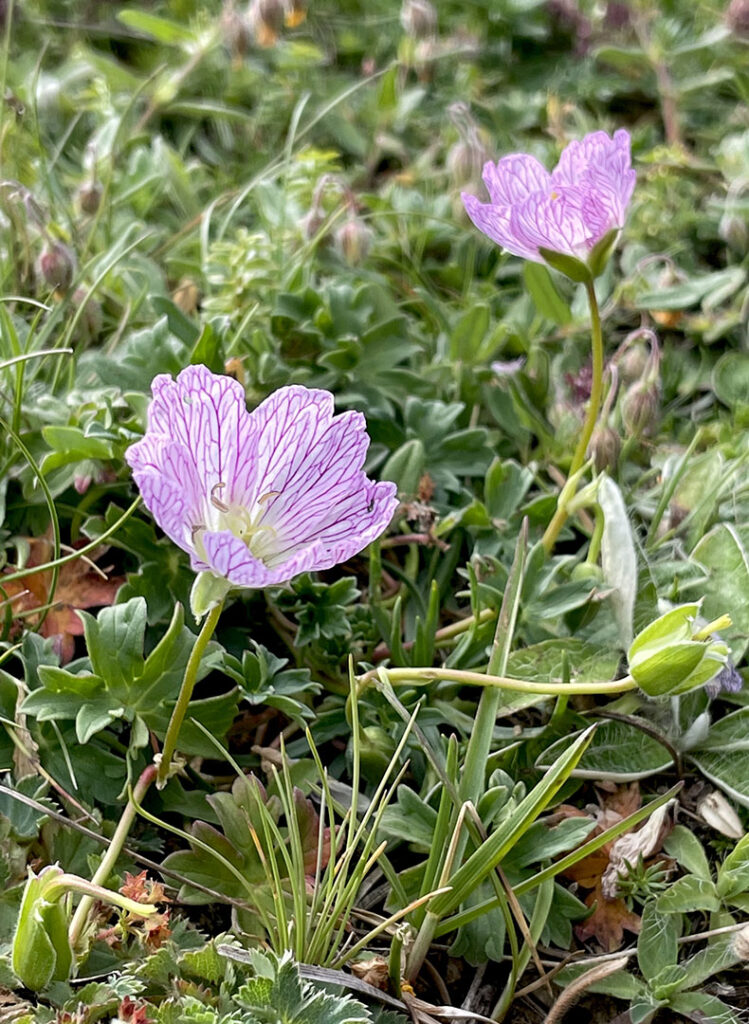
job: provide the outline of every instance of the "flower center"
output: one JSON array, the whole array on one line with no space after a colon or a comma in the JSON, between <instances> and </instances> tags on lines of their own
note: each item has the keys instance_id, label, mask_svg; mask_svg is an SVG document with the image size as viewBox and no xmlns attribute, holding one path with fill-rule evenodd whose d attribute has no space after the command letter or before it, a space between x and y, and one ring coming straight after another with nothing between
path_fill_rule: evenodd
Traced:
<instances>
[{"instance_id":1,"label":"flower center","mask_svg":"<svg viewBox=\"0 0 749 1024\"><path fill-rule=\"evenodd\" d=\"M228 530L245 543L254 557L266 564L273 554L273 542L276 538L276 531L273 526L261 522L268 501L279 493L271 491L261 497L252 510L236 503L228 504L219 497L226 484L220 481L211 490L210 503L219 515L212 515L211 529L218 531ZM202 540L202 535L206 528L202 524L193 528L193 542L201 558L207 560Z\"/></svg>"}]
</instances>

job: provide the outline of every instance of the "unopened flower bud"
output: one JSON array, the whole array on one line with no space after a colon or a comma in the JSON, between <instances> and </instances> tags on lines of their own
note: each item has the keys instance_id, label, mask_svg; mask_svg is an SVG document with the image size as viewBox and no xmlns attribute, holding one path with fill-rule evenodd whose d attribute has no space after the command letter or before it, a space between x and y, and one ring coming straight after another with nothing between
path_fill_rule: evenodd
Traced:
<instances>
[{"instance_id":1,"label":"unopened flower bud","mask_svg":"<svg viewBox=\"0 0 749 1024\"><path fill-rule=\"evenodd\" d=\"M723 795L718 791L713 791L699 801L696 808L698 816L707 824L724 835L734 839L741 839L744 834L742 824L736 812Z\"/></svg>"},{"instance_id":2,"label":"unopened flower bud","mask_svg":"<svg viewBox=\"0 0 749 1024\"><path fill-rule=\"evenodd\" d=\"M701 629L695 627L700 605L693 603L675 607L654 621L636 636L628 652L629 670L632 677L643 692L653 698L674 696L697 688L710 681L726 664L729 652L727 645L711 636L715 629L723 626L724 620L714 622ZM730 625L730 618L724 618Z\"/></svg>"},{"instance_id":3,"label":"unopened flower bud","mask_svg":"<svg viewBox=\"0 0 749 1024\"><path fill-rule=\"evenodd\" d=\"M91 181L80 186L77 193L77 202L82 212L89 215L95 214L99 208L101 202L103 191L102 187L97 181Z\"/></svg>"},{"instance_id":4,"label":"unopened flower bud","mask_svg":"<svg viewBox=\"0 0 749 1024\"><path fill-rule=\"evenodd\" d=\"M617 366L623 383L628 384L641 379L647 366L648 360L648 355L644 345L634 345L631 347L627 348L617 360Z\"/></svg>"},{"instance_id":5,"label":"unopened flower bud","mask_svg":"<svg viewBox=\"0 0 749 1024\"><path fill-rule=\"evenodd\" d=\"M749 0L732 0L726 12L726 21L730 29L739 36L749 36Z\"/></svg>"},{"instance_id":6,"label":"unopened flower bud","mask_svg":"<svg viewBox=\"0 0 749 1024\"><path fill-rule=\"evenodd\" d=\"M42 280L50 287L63 291L67 291L72 283L75 273L75 258L71 249L59 241L45 244L37 262L37 271Z\"/></svg>"},{"instance_id":7,"label":"unopened flower bud","mask_svg":"<svg viewBox=\"0 0 749 1024\"><path fill-rule=\"evenodd\" d=\"M659 391L657 384L644 381L639 381L634 383L624 395L621 409L623 422L628 433L637 437L653 433L658 419L659 403Z\"/></svg>"},{"instance_id":8,"label":"unopened flower bud","mask_svg":"<svg viewBox=\"0 0 749 1024\"><path fill-rule=\"evenodd\" d=\"M415 39L426 39L434 37L437 31L438 19L436 9L429 0L404 0L401 9L400 20L405 33Z\"/></svg>"},{"instance_id":9,"label":"unopened flower bud","mask_svg":"<svg viewBox=\"0 0 749 1024\"><path fill-rule=\"evenodd\" d=\"M358 265L367 255L371 245L372 233L368 226L352 213L346 220L335 232L335 244L340 253L347 263L352 266Z\"/></svg>"},{"instance_id":10,"label":"unopened flower bud","mask_svg":"<svg viewBox=\"0 0 749 1024\"><path fill-rule=\"evenodd\" d=\"M249 10L250 23L257 43L263 47L273 46L277 40L285 18L284 0L253 0Z\"/></svg>"},{"instance_id":11,"label":"unopened flower bud","mask_svg":"<svg viewBox=\"0 0 749 1024\"><path fill-rule=\"evenodd\" d=\"M220 26L224 44L235 62L240 62L249 50L252 40L252 27L249 18L235 8L234 0L225 0L220 21Z\"/></svg>"},{"instance_id":12,"label":"unopened flower bud","mask_svg":"<svg viewBox=\"0 0 749 1024\"><path fill-rule=\"evenodd\" d=\"M589 447L589 454L593 459L594 467L597 474L607 470L614 470L617 464L621 448L621 440L618 433L611 427L604 425L599 425L595 430L592 436Z\"/></svg>"}]
</instances>

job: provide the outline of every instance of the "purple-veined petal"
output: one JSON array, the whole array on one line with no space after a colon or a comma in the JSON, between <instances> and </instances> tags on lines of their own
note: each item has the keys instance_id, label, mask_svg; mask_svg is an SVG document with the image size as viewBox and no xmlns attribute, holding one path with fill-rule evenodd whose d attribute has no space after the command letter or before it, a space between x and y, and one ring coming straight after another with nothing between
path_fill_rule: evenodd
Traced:
<instances>
[{"instance_id":1,"label":"purple-veined petal","mask_svg":"<svg viewBox=\"0 0 749 1024\"><path fill-rule=\"evenodd\" d=\"M523 239L527 244L584 259L591 248L606 233L608 222L606 210L590 195L579 189L560 186L548 195L534 194L521 205L513 209L511 217L511 227L516 236Z\"/></svg>"},{"instance_id":2,"label":"purple-veined petal","mask_svg":"<svg viewBox=\"0 0 749 1024\"><path fill-rule=\"evenodd\" d=\"M249 508L266 495L280 494L287 488L296 488L309 465L309 457L329 428L334 415L333 397L329 392L293 385L276 390L250 414L254 456L253 474L245 481L237 480L238 489L243 482L245 487L234 492L232 500L244 502ZM356 414L363 439L363 449L352 454L359 460L357 468L361 468L368 443L362 414ZM361 448L362 439L361 435L358 443Z\"/></svg>"},{"instance_id":3,"label":"purple-veined petal","mask_svg":"<svg viewBox=\"0 0 749 1024\"><path fill-rule=\"evenodd\" d=\"M369 442L362 413L348 412L333 417L332 398L328 394L291 386L278 391L251 415L258 430L258 477L254 501L263 504L262 512L253 522L259 533L254 549L269 564L276 565L283 556L319 539L328 548L350 538L355 545L348 554L356 553L387 527L395 507L394 486L387 483L375 485L361 471Z\"/></svg>"},{"instance_id":4,"label":"purple-veined petal","mask_svg":"<svg viewBox=\"0 0 749 1024\"><path fill-rule=\"evenodd\" d=\"M514 231L510 224L512 208L482 203L478 198L467 193L462 193L462 199L467 213L476 227L493 241L515 256L541 262L536 246L529 242L521 235Z\"/></svg>"},{"instance_id":5,"label":"purple-veined petal","mask_svg":"<svg viewBox=\"0 0 749 1024\"><path fill-rule=\"evenodd\" d=\"M627 207L635 185L636 173L631 169L630 136L626 130L620 128L612 138L602 131L591 133L583 139L570 142L561 155L557 166L552 173L553 183L565 186L574 186L589 190L611 210L612 227L623 226Z\"/></svg>"},{"instance_id":6,"label":"purple-veined petal","mask_svg":"<svg viewBox=\"0 0 749 1024\"><path fill-rule=\"evenodd\" d=\"M192 527L205 521L205 496L191 453L179 444L149 435L127 449L125 457L133 472L133 477L141 492L144 503L167 535L179 546L191 553L193 549L192 540Z\"/></svg>"},{"instance_id":7,"label":"purple-veined petal","mask_svg":"<svg viewBox=\"0 0 749 1024\"><path fill-rule=\"evenodd\" d=\"M509 206L521 202L534 192L549 190L551 183L551 175L537 159L527 154L511 154L503 157L495 164L490 161L484 165L482 177L490 195L492 204Z\"/></svg>"},{"instance_id":8,"label":"purple-veined petal","mask_svg":"<svg viewBox=\"0 0 749 1024\"><path fill-rule=\"evenodd\" d=\"M198 478L208 499L217 486L251 474L254 448L244 390L239 382L227 376L214 374L203 365L194 365L183 369L175 380L166 375L156 377L152 386L154 397L149 410L149 433L166 437L182 446L186 452L192 453Z\"/></svg>"}]
</instances>

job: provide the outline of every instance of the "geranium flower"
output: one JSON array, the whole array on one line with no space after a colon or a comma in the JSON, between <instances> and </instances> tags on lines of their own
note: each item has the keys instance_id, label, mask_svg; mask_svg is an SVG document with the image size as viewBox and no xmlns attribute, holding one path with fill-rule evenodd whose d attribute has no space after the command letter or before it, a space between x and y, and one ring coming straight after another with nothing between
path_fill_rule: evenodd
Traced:
<instances>
[{"instance_id":1,"label":"geranium flower","mask_svg":"<svg viewBox=\"0 0 749 1024\"><path fill-rule=\"evenodd\" d=\"M397 504L394 483L369 481L362 469L369 442L362 413L351 411L334 416L332 394L295 385L279 389L249 414L243 388L237 381L197 365L185 368L174 381L168 374L154 378L146 435L127 450L126 457L145 503L164 532L190 556L193 570L214 574L239 587L262 587L283 583L303 572L328 568L355 555L387 528Z\"/></svg>"},{"instance_id":2,"label":"geranium flower","mask_svg":"<svg viewBox=\"0 0 749 1024\"><path fill-rule=\"evenodd\" d=\"M575 259L587 265L597 245L609 239L612 245L616 233L623 225L637 175L631 167L630 134L621 128L611 138L604 130L589 134L581 141L574 140L565 148L555 169L549 173L538 160L529 154L514 154L503 157L496 163L486 162L483 171L483 179L490 196L490 203L483 203L474 195L462 193L464 205L473 222L483 233L514 255L537 262L550 262L546 251Z\"/></svg>"}]
</instances>

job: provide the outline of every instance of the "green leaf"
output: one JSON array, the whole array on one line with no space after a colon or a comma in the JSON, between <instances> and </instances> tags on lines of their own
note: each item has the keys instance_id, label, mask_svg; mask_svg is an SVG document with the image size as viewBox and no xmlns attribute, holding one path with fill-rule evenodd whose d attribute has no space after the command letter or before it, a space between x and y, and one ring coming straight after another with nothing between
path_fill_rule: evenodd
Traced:
<instances>
[{"instance_id":1,"label":"green leaf","mask_svg":"<svg viewBox=\"0 0 749 1024\"><path fill-rule=\"evenodd\" d=\"M180 23L131 7L117 12L117 19L129 28L165 45L175 45L184 46L195 42L195 33Z\"/></svg>"},{"instance_id":2,"label":"green leaf","mask_svg":"<svg viewBox=\"0 0 749 1024\"><path fill-rule=\"evenodd\" d=\"M592 741L573 772L575 778L605 779L620 782L639 780L664 771L672 764L672 757L666 748L654 738L633 726L624 722L609 720L600 724ZM551 745L538 758L536 767L545 771L551 764L573 741L573 737L565 736Z\"/></svg>"},{"instance_id":3,"label":"green leaf","mask_svg":"<svg viewBox=\"0 0 749 1024\"><path fill-rule=\"evenodd\" d=\"M489 306L483 303L477 303L471 305L467 311L459 317L452 331L449 344L450 358L454 361L461 361L471 364L475 362L479 353L481 346L489 328L490 318Z\"/></svg>"},{"instance_id":4,"label":"green leaf","mask_svg":"<svg viewBox=\"0 0 749 1024\"><path fill-rule=\"evenodd\" d=\"M720 634L730 644L734 661L739 662L749 646L749 555L736 529L730 524L720 523L698 542L691 554L692 559L701 564L708 572L708 581L701 584L703 594L702 615L712 620L727 612L731 615L732 625Z\"/></svg>"},{"instance_id":5,"label":"green leaf","mask_svg":"<svg viewBox=\"0 0 749 1024\"><path fill-rule=\"evenodd\" d=\"M676 880L669 887L657 900L657 908L660 914L686 913L696 911L718 912L721 906L714 883L710 879L699 878L694 875L686 875Z\"/></svg>"},{"instance_id":6,"label":"green leaf","mask_svg":"<svg viewBox=\"0 0 749 1024\"><path fill-rule=\"evenodd\" d=\"M699 879L711 880L711 873L707 856L701 842L691 830L682 825L676 825L664 841L664 850L671 857L677 860L680 866Z\"/></svg>"},{"instance_id":7,"label":"green leaf","mask_svg":"<svg viewBox=\"0 0 749 1024\"><path fill-rule=\"evenodd\" d=\"M642 925L637 945L637 956L639 967L646 980L652 983L663 970L675 966L678 960L678 949L677 940L681 934L682 919L680 915L672 914L663 914L658 911L655 900L651 900L645 905L642 916Z\"/></svg>"},{"instance_id":8,"label":"green leaf","mask_svg":"<svg viewBox=\"0 0 749 1024\"><path fill-rule=\"evenodd\" d=\"M496 867L552 799L573 771L584 751L592 739L595 727L591 727L579 736L568 750L561 754L542 779L488 838L449 879L451 891L435 898L429 905L430 912L442 917L455 910L466 898Z\"/></svg>"},{"instance_id":9,"label":"green leaf","mask_svg":"<svg viewBox=\"0 0 749 1024\"><path fill-rule=\"evenodd\" d=\"M541 264L527 260L523 266L523 276L525 284L540 314L560 326L568 326L572 321L572 316L569 306L560 295L547 268Z\"/></svg>"},{"instance_id":10,"label":"green leaf","mask_svg":"<svg viewBox=\"0 0 749 1024\"><path fill-rule=\"evenodd\" d=\"M723 354L713 368L712 379L713 388L719 400L732 409L736 409L749 404L749 356L744 352L729 351Z\"/></svg>"},{"instance_id":11,"label":"green leaf","mask_svg":"<svg viewBox=\"0 0 749 1024\"><path fill-rule=\"evenodd\" d=\"M744 807L749 807L749 742L747 738L749 727L749 708L743 708L713 723L708 735L699 748L689 751L687 756L707 778L726 792Z\"/></svg>"},{"instance_id":12,"label":"green leaf","mask_svg":"<svg viewBox=\"0 0 749 1024\"><path fill-rule=\"evenodd\" d=\"M633 635L633 615L637 589L637 561L632 529L622 495L616 483L605 474L600 479L597 498L604 517L604 526L601 544L601 554L604 583L613 590L609 598L619 632L619 637L623 650L631 644Z\"/></svg>"},{"instance_id":13,"label":"green leaf","mask_svg":"<svg viewBox=\"0 0 749 1024\"><path fill-rule=\"evenodd\" d=\"M94 672L104 680L108 689L116 694L126 694L132 680L142 674L144 665L143 646L147 617L146 602L144 598L133 598L128 602L103 609L96 618L82 611L87 649Z\"/></svg>"},{"instance_id":14,"label":"green leaf","mask_svg":"<svg viewBox=\"0 0 749 1024\"><path fill-rule=\"evenodd\" d=\"M669 1000L669 1007L675 1014L681 1014L690 1020L709 1022L709 1024L742 1024L744 1018L743 1014L730 1007L716 996L701 992L685 992L676 994Z\"/></svg>"}]
</instances>

